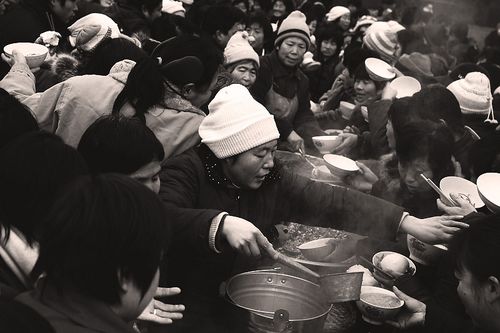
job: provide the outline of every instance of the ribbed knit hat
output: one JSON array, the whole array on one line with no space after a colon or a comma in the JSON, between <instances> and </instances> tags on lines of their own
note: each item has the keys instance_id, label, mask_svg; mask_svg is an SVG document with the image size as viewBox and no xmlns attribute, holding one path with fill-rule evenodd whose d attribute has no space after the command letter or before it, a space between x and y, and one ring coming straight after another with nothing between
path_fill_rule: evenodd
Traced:
<instances>
[{"instance_id":1,"label":"ribbed knit hat","mask_svg":"<svg viewBox=\"0 0 500 333\"><path fill-rule=\"evenodd\" d=\"M279 133L273 116L269 113L265 107L253 99L247 88L238 84L234 84L220 90L208 106L209 113L202 122L199 128L199 134L202 140L219 159L223 159L229 157L237 155L268 142L279 138Z\"/></svg>"},{"instance_id":2,"label":"ribbed knit hat","mask_svg":"<svg viewBox=\"0 0 500 333\"><path fill-rule=\"evenodd\" d=\"M182 2L173 0L163 0L162 5L162 12L168 13L169 14L173 14L177 12L181 12L185 13L186 11L184 7Z\"/></svg>"},{"instance_id":3,"label":"ribbed knit hat","mask_svg":"<svg viewBox=\"0 0 500 333\"><path fill-rule=\"evenodd\" d=\"M377 18L368 15L364 15L358 19L356 23L356 24L352 30L352 32L353 32L357 31L360 27L365 26L370 26L374 23L377 22Z\"/></svg>"},{"instance_id":4,"label":"ribbed knit hat","mask_svg":"<svg viewBox=\"0 0 500 333\"><path fill-rule=\"evenodd\" d=\"M84 51L89 52L93 50L101 43L105 40L111 38L116 38L120 37L120 31L118 25L109 17L103 14L97 13L91 13L79 19L71 25L68 29L70 33L69 40L72 46Z\"/></svg>"},{"instance_id":5,"label":"ribbed knit hat","mask_svg":"<svg viewBox=\"0 0 500 333\"><path fill-rule=\"evenodd\" d=\"M342 6L335 6L326 14L326 18L327 22L331 22L334 21L342 16L346 14L350 14L350 10L346 7Z\"/></svg>"},{"instance_id":6,"label":"ribbed knit hat","mask_svg":"<svg viewBox=\"0 0 500 333\"><path fill-rule=\"evenodd\" d=\"M467 74L465 78L453 82L446 88L453 93L459 102L463 114L478 114L487 115L487 121L491 122L495 120L493 115L492 104L493 98L491 92L490 83L488 77L482 73L478 72L472 72Z\"/></svg>"},{"instance_id":7,"label":"ribbed knit hat","mask_svg":"<svg viewBox=\"0 0 500 333\"><path fill-rule=\"evenodd\" d=\"M363 40L365 46L379 54L382 59L390 63L394 62L397 59L395 54L399 46L397 35L397 32L406 29L395 21L390 21L388 22L374 22L366 31Z\"/></svg>"},{"instance_id":8,"label":"ribbed knit hat","mask_svg":"<svg viewBox=\"0 0 500 333\"><path fill-rule=\"evenodd\" d=\"M274 45L276 46L280 45L283 40L289 37L297 37L302 39L306 42L308 50L311 44L310 37L310 33L309 28L306 22L306 17L302 12L298 11L294 11L285 19L284 19L280 27L279 27L277 36Z\"/></svg>"},{"instance_id":9,"label":"ribbed knit hat","mask_svg":"<svg viewBox=\"0 0 500 333\"><path fill-rule=\"evenodd\" d=\"M229 65L237 62L243 60L251 60L255 62L259 67L259 57L252 47L249 43L249 37L250 37L246 31L238 31L230 38L224 50L224 64Z\"/></svg>"}]
</instances>

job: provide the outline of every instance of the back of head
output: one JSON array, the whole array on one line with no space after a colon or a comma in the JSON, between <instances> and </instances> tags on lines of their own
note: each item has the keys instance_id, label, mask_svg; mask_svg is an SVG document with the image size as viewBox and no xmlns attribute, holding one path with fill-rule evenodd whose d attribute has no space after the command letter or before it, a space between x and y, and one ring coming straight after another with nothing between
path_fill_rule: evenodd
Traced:
<instances>
[{"instance_id":1,"label":"back of head","mask_svg":"<svg viewBox=\"0 0 500 333\"><path fill-rule=\"evenodd\" d=\"M433 180L437 181L446 176L454 175L454 168L451 160L453 148L453 138L451 132L445 124L441 123L437 123L427 120L421 120L407 123L403 126L396 139L396 153L399 161L403 163L410 163L416 159L423 158L428 162L433 174Z\"/></svg>"},{"instance_id":2,"label":"back of head","mask_svg":"<svg viewBox=\"0 0 500 333\"><path fill-rule=\"evenodd\" d=\"M103 42L91 53L84 63L83 74L107 75L114 64L122 60L129 59L138 62L148 56L145 52L132 42L123 38L116 38L114 39L110 39Z\"/></svg>"},{"instance_id":3,"label":"back of head","mask_svg":"<svg viewBox=\"0 0 500 333\"><path fill-rule=\"evenodd\" d=\"M354 49L348 53L346 48L343 63L348 70L351 75L354 75L355 70L362 64L364 64L364 61L368 58L380 58L376 52L371 50L365 49Z\"/></svg>"},{"instance_id":4,"label":"back of head","mask_svg":"<svg viewBox=\"0 0 500 333\"><path fill-rule=\"evenodd\" d=\"M164 157L164 151L162 145L151 130L144 124L135 118L130 118L119 116L107 116L98 119L86 130L82 137L78 146L78 150L86 161L90 171L93 173L106 173L113 172L125 174L130 174L142 167L153 161L162 161Z\"/></svg>"},{"instance_id":5,"label":"back of head","mask_svg":"<svg viewBox=\"0 0 500 333\"><path fill-rule=\"evenodd\" d=\"M1 148L14 139L23 134L28 132L37 131L39 128L35 119L28 108L14 97L4 90L0 88L0 148Z\"/></svg>"},{"instance_id":6,"label":"back of head","mask_svg":"<svg viewBox=\"0 0 500 333\"><path fill-rule=\"evenodd\" d=\"M162 202L157 195L138 182L124 175L107 174L93 177L89 176L82 177L70 185L58 199L47 219L46 227L39 243L40 251L39 261L40 269L47 273L48 279L62 290L68 288L111 305L119 305L123 291L120 282L123 277L134 282L141 292L142 297L148 289L158 269L162 253L168 244L169 235L168 222Z\"/></svg>"},{"instance_id":7,"label":"back of head","mask_svg":"<svg viewBox=\"0 0 500 333\"><path fill-rule=\"evenodd\" d=\"M218 30L226 35L230 29L237 23L245 21L245 14L240 10L232 6L226 6L219 5L215 6L212 6L208 8L204 15L203 21L201 25L201 31L211 36L215 34Z\"/></svg>"},{"instance_id":8,"label":"back of head","mask_svg":"<svg viewBox=\"0 0 500 333\"><path fill-rule=\"evenodd\" d=\"M422 119L429 119L436 122L442 120L445 122L454 133L459 134L463 133L464 129L463 119L459 103L455 96L446 88L440 85L430 85L432 86L425 87L413 96L416 101L416 109Z\"/></svg>"},{"instance_id":9,"label":"back of head","mask_svg":"<svg viewBox=\"0 0 500 333\"><path fill-rule=\"evenodd\" d=\"M472 165L473 172L475 177L478 177L482 174L488 172L495 172L500 173L500 132L496 131L488 135L473 143L469 155L470 165Z\"/></svg>"},{"instance_id":10,"label":"back of head","mask_svg":"<svg viewBox=\"0 0 500 333\"><path fill-rule=\"evenodd\" d=\"M41 228L41 222L47 215L59 191L67 184L79 176L87 173L87 167L83 159L75 149L67 145L56 135L44 132L33 132L24 135L11 142L0 151L0 207L0 220L3 225L8 228L12 226L22 232L29 242L35 241Z\"/></svg>"}]
</instances>

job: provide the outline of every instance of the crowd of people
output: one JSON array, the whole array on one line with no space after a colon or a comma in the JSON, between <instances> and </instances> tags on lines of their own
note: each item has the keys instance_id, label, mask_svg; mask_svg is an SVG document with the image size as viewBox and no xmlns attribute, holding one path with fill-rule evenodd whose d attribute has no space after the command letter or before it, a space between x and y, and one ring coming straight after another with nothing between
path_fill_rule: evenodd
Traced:
<instances>
[{"instance_id":1,"label":"crowd of people","mask_svg":"<svg viewBox=\"0 0 500 333\"><path fill-rule=\"evenodd\" d=\"M231 0L0 0L0 48L19 41L41 44L49 50L43 64L34 67L20 49L2 53L0 75L0 332L247 332L249 315L225 299L224 281L236 274L264 266L276 259L273 247L278 237L276 225L288 221L343 230L366 236L372 247L398 247L405 252L407 234L427 244L449 244L444 265L423 268L435 283L428 285L402 281L394 291L405 303L405 310L388 325L427 332L500 331L500 216L477 209L461 197L451 196L458 205L450 208L422 179L421 174L437 183L446 176L457 176L473 181L486 172L500 172L500 30L497 26L482 42L471 38L466 24L435 13L431 1ZM337 187L302 176L274 155L277 150L306 155L322 156L311 138L333 132L342 140L333 152L355 160L360 170ZM390 83L394 78L412 77L420 87L407 94ZM387 66L390 78L376 73L373 62ZM366 249L366 238L351 249Z\"/></svg>"}]
</instances>

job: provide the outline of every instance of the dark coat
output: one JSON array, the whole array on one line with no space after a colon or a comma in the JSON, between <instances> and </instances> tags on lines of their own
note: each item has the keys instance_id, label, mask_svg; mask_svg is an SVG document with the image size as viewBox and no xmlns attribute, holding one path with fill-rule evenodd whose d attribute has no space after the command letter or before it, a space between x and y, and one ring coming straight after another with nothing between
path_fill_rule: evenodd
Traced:
<instances>
[{"instance_id":1,"label":"dark coat","mask_svg":"<svg viewBox=\"0 0 500 333\"><path fill-rule=\"evenodd\" d=\"M48 321L54 329L56 333L120 333L136 333L131 323L126 323L113 312L109 306L99 301L95 300L73 291L56 289L56 287L43 279L38 282L36 289L32 291L21 294L15 300L28 306L33 309Z\"/></svg>"},{"instance_id":2,"label":"dark coat","mask_svg":"<svg viewBox=\"0 0 500 333\"><path fill-rule=\"evenodd\" d=\"M311 96L311 100L317 103L322 95L328 91L332 86L333 83L336 78L336 67L339 63L339 57L335 56L321 63L321 65L318 69L307 74L309 81L310 92Z\"/></svg>"},{"instance_id":3,"label":"dark coat","mask_svg":"<svg viewBox=\"0 0 500 333\"><path fill-rule=\"evenodd\" d=\"M161 184L160 197L170 207L171 219L175 224L175 239L166 261L167 265L162 268L162 285L179 286L183 291L179 301L186 305L185 317L180 325L192 325L194 320L193 309L203 309L203 301L212 306L205 306L204 311L212 311L218 297L220 284L232 275L255 268L260 264L238 254L226 246L220 255L209 249L208 234L212 219L223 211L250 221L269 237L274 229L274 225L284 221L295 221L305 224L332 227L378 238L394 239L397 233L403 209L387 202L351 189L318 183L291 173L277 164L274 169L258 190L237 189L224 177L219 161L203 144L198 151L192 150L169 160L161 173ZM222 310L205 316L223 316Z\"/></svg>"},{"instance_id":4,"label":"dark coat","mask_svg":"<svg viewBox=\"0 0 500 333\"><path fill-rule=\"evenodd\" d=\"M310 108L309 82L307 77L298 67L294 68L290 68L282 65L275 50L271 54L261 57L259 70L256 81L250 90L253 97L267 108L273 114L266 102L269 93L272 90L286 98L291 99L296 96L298 100L298 109L295 114L285 117L275 114L276 117L289 126L279 123L280 136L286 139L293 129L303 138L307 146L315 150L311 137L317 135L324 135L324 133L320 128Z\"/></svg>"}]
</instances>

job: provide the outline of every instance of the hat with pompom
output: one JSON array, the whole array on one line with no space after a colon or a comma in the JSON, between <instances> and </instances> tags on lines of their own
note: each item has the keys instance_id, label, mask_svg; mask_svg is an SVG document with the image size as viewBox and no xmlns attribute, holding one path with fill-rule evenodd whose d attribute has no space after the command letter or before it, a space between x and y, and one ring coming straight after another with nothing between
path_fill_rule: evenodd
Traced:
<instances>
[{"instance_id":1,"label":"hat with pompom","mask_svg":"<svg viewBox=\"0 0 500 333\"><path fill-rule=\"evenodd\" d=\"M481 115L487 115L487 119L484 121L496 123L493 112L492 104L493 98L491 93L490 82L488 78L485 74L478 72L472 72L467 74L465 78L453 82L446 88L453 93L459 102L462 113L470 115L478 114Z\"/></svg>"},{"instance_id":2,"label":"hat with pompom","mask_svg":"<svg viewBox=\"0 0 500 333\"><path fill-rule=\"evenodd\" d=\"M224 50L224 64L229 65L237 62L243 60L250 60L255 62L258 67L259 65L259 56L252 47L249 42L250 37L246 31L242 31L240 32L236 32L229 40Z\"/></svg>"},{"instance_id":3,"label":"hat with pompom","mask_svg":"<svg viewBox=\"0 0 500 333\"><path fill-rule=\"evenodd\" d=\"M109 17L103 14L97 13L91 13L79 19L71 25L68 29L70 32L69 40L71 45L79 50L90 52L94 50L97 46L107 39L120 37L120 31L118 25Z\"/></svg>"},{"instance_id":4,"label":"hat with pompom","mask_svg":"<svg viewBox=\"0 0 500 333\"><path fill-rule=\"evenodd\" d=\"M293 11L288 17L284 19L280 27L279 27L277 36L274 45L277 46L281 44L283 40L289 37L297 37L303 39L307 45L307 49L309 48L311 43L310 38L310 33L309 28L306 22L306 16L302 12L298 11Z\"/></svg>"}]
</instances>

